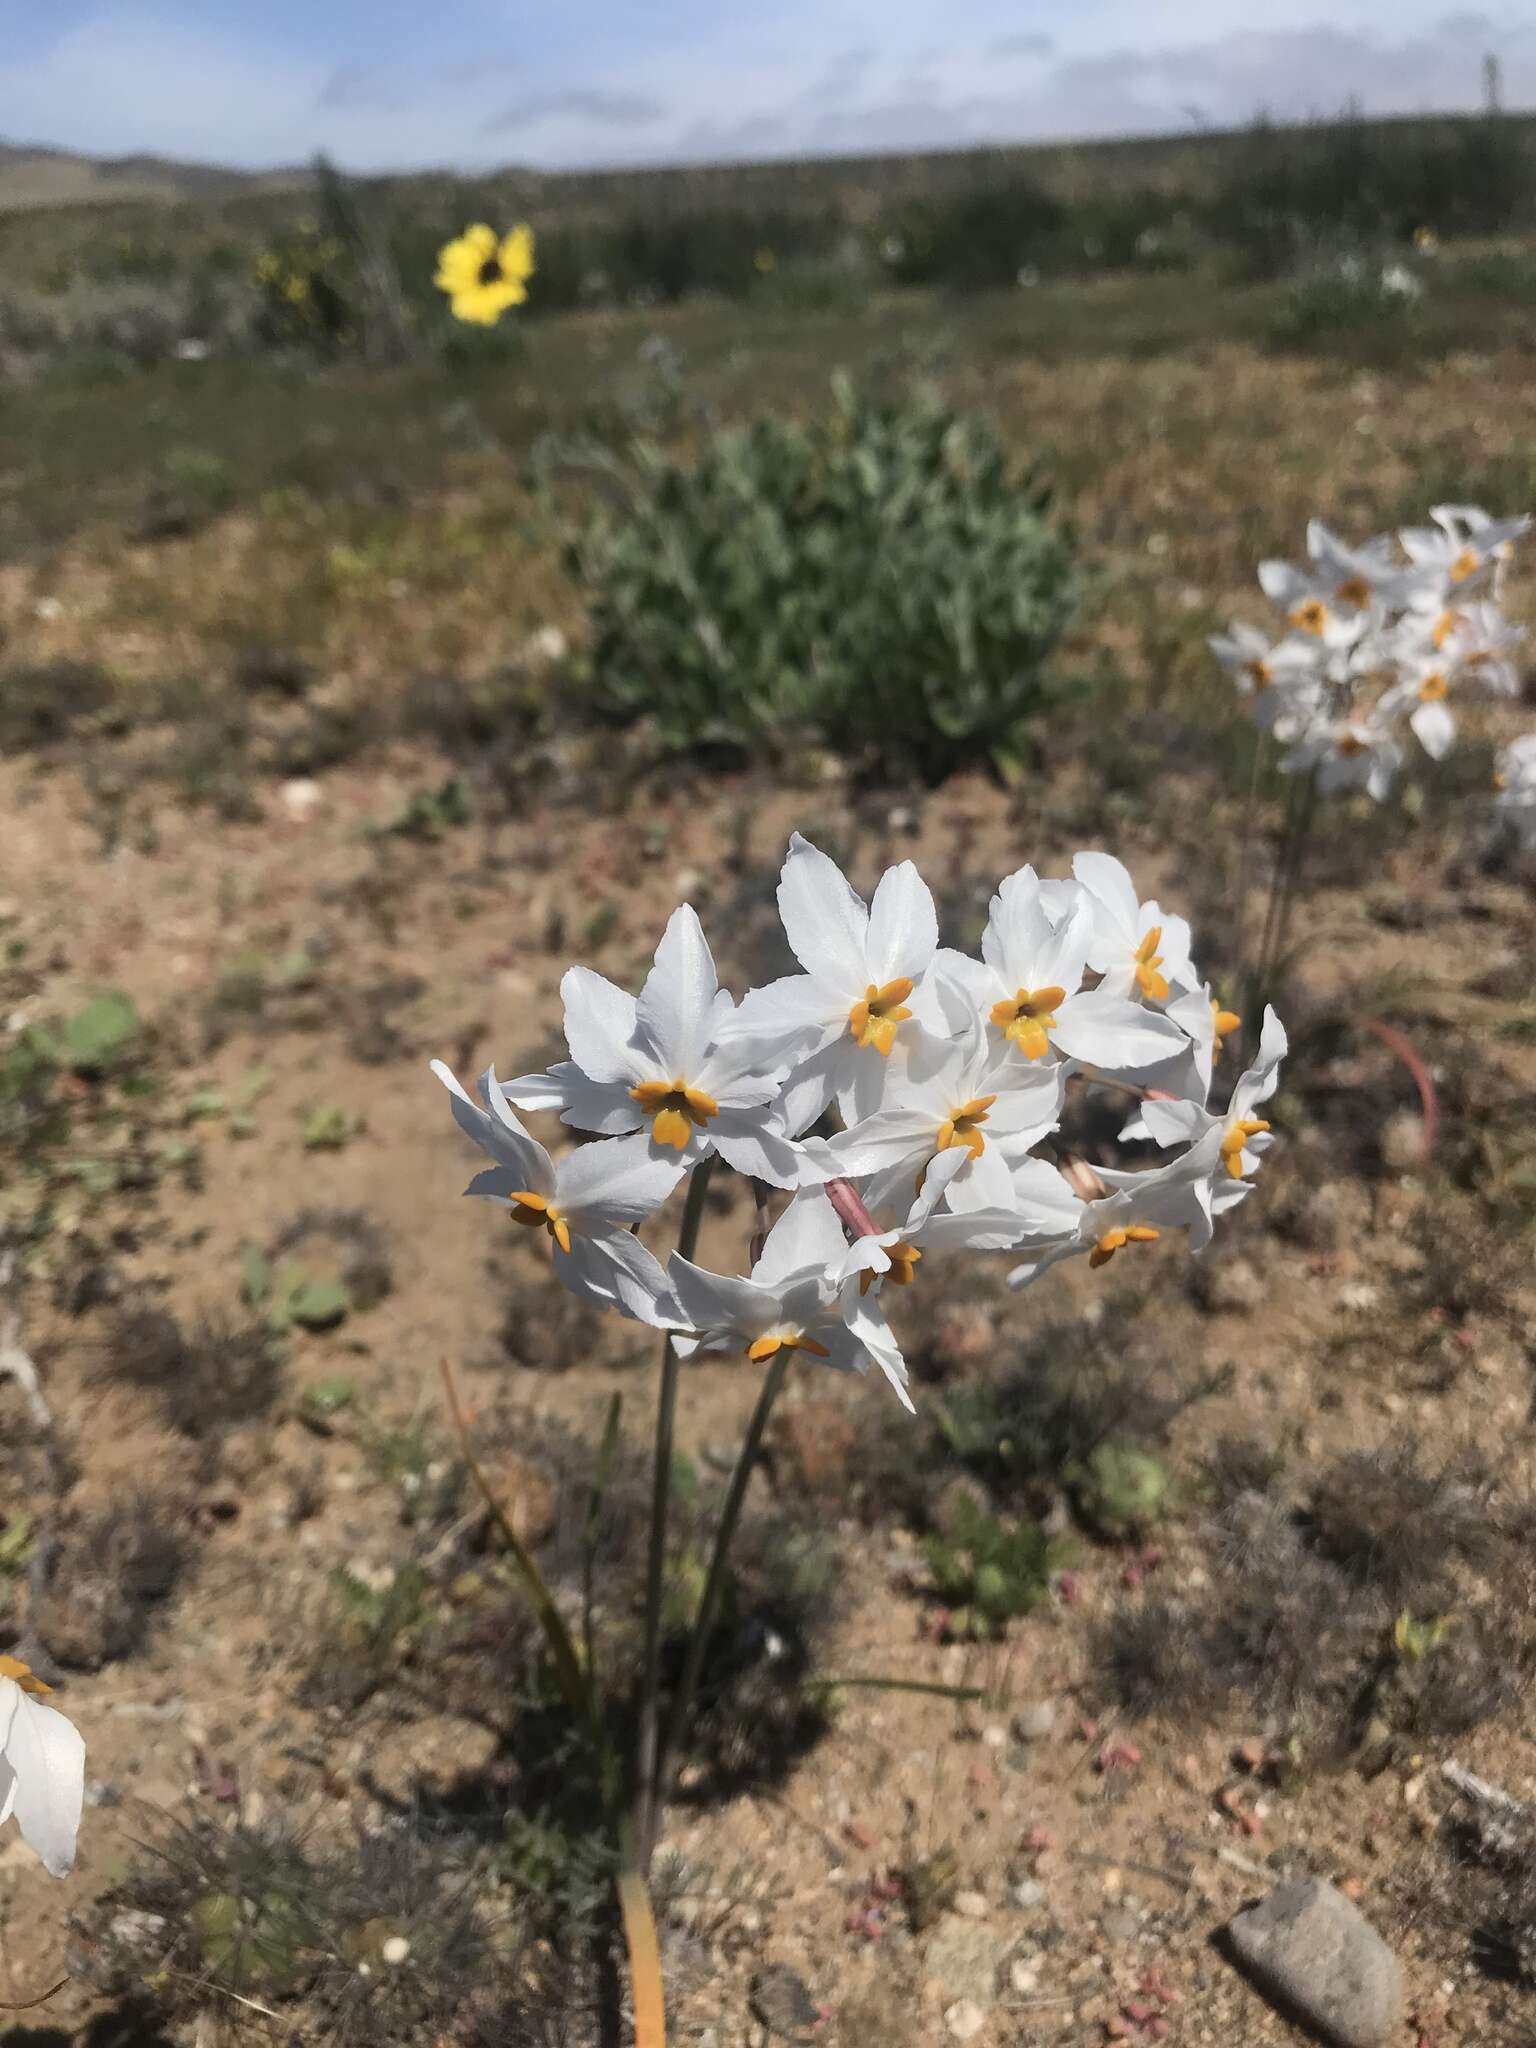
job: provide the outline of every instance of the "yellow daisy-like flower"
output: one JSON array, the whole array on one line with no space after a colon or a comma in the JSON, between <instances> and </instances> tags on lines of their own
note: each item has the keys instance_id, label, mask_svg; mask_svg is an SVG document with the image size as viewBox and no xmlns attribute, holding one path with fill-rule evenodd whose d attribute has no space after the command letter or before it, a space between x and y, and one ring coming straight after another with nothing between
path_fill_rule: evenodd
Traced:
<instances>
[{"instance_id":1,"label":"yellow daisy-like flower","mask_svg":"<svg viewBox=\"0 0 1536 2048\"><path fill-rule=\"evenodd\" d=\"M493 326L507 309L527 299L527 281L535 271L533 230L522 224L500 239L491 227L477 223L440 250L435 283L449 298L453 316L468 323Z\"/></svg>"}]
</instances>

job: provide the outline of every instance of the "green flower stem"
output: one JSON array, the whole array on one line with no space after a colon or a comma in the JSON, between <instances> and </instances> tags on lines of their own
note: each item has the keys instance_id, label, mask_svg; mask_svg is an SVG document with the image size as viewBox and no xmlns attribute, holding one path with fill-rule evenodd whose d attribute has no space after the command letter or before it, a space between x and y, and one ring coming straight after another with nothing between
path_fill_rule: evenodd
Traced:
<instances>
[{"instance_id":1,"label":"green flower stem","mask_svg":"<svg viewBox=\"0 0 1536 2048\"><path fill-rule=\"evenodd\" d=\"M637 1809L635 1833L640 1869L647 1872L657 1824L661 1614L680 1360L670 1334L663 1344L654 1459L652 1508L648 1556L643 1674L636 1759ZM710 1153L692 1170L676 1249L681 1256L691 1259L696 1249L714 1157Z\"/></svg>"},{"instance_id":2,"label":"green flower stem","mask_svg":"<svg viewBox=\"0 0 1536 2048\"><path fill-rule=\"evenodd\" d=\"M784 1383L793 1351L787 1346L776 1352L765 1376L728 1489L716 1533L708 1573L678 1689L674 1695L664 1743L658 1761L658 1796L653 1809L653 1825L674 1784L708 1644L723 1594L729 1551L739 1522L747 1488L773 1406ZM642 1854L647 1869L654 1846L654 1836L642 1838Z\"/></svg>"}]
</instances>

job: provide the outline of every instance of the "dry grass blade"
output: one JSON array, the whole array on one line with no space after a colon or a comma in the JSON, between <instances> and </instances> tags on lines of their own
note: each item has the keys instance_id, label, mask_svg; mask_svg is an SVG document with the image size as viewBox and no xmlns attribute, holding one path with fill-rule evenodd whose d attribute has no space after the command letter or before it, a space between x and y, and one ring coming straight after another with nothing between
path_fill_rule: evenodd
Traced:
<instances>
[{"instance_id":1,"label":"dry grass blade","mask_svg":"<svg viewBox=\"0 0 1536 2048\"><path fill-rule=\"evenodd\" d=\"M630 1963L636 2048L666 2048L664 1996L659 1945L649 1892L644 1878L636 1868L620 1872L616 1885Z\"/></svg>"}]
</instances>

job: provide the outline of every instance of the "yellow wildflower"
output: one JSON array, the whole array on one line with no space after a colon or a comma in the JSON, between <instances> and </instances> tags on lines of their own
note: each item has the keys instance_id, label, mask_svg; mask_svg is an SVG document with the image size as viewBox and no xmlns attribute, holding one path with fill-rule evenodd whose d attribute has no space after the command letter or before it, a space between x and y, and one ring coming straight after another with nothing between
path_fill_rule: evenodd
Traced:
<instances>
[{"instance_id":1,"label":"yellow wildflower","mask_svg":"<svg viewBox=\"0 0 1536 2048\"><path fill-rule=\"evenodd\" d=\"M440 251L435 283L449 298L453 317L472 324L494 326L504 311L527 300L527 281L535 272L533 230L522 224L501 239L488 225L475 224Z\"/></svg>"}]
</instances>

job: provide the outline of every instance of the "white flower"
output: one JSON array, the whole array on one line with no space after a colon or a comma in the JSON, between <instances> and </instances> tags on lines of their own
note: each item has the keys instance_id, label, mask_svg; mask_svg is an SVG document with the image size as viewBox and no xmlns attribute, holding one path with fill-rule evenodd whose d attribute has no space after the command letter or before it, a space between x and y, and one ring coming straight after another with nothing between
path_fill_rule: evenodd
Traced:
<instances>
[{"instance_id":1,"label":"white flower","mask_svg":"<svg viewBox=\"0 0 1536 2048\"><path fill-rule=\"evenodd\" d=\"M1150 1136L1162 1147L1185 1144L1197 1149L1219 1133L1213 1167L1218 1178L1230 1182L1246 1182L1257 1169L1263 1154L1273 1142L1268 1121L1252 1113L1273 1095L1278 1085L1280 1064L1287 1052L1287 1036L1272 1006L1264 1012L1257 1061L1237 1079L1226 1112L1218 1116L1195 1102L1151 1099L1144 1106L1142 1117Z\"/></svg>"},{"instance_id":2,"label":"white flower","mask_svg":"<svg viewBox=\"0 0 1536 2048\"><path fill-rule=\"evenodd\" d=\"M492 1070L478 1084L487 1109L474 1104L445 1063L433 1061L431 1070L450 1092L452 1112L461 1129L498 1163L474 1176L465 1193L506 1207L514 1221L548 1235L555 1274L572 1292L588 1302L664 1329L677 1323L677 1312L661 1265L630 1231L669 1197L686 1168L675 1152L660 1153L639 1136L585 1145L556 1162L525 1130Z\"/></svg>"},{"instance_id":3,"label":"white flower","mask_svg":"<svg viewBox=\"0 0 1536 2048\"><path fill-rule=\"evenodd\" d=\"M1379 536L1357 549L1342 543L1321 521L1313 519L1306 529L1309 561L1305 568L1279 560L1266 560L1259 564L1258 579L1266 595L1284 612L1291 629L1323 639L1348 628L1357 616L1367 614L1374 604L1394 602L1403 573L1391 556L1391 536Z\"/></svg>"},{"instance_id":4,"label":"white flower","mask_svg":"<svg viewBox=\"0 0 1536 2048\"><path fill-rule=\"evenodd\" d=\"M1087 964L1101 975L1099 993L1152 1003L1164 1003L1176 989L1186 993L1195 979L1189 956L1191 933L1186 919L1163 911L1155 900L1140 904L1132 877L1121 862L1106 853L1087 851L1074 856L1073 873L1083 890L1092 914L1092 933Z\"/></svg>"},{"instance_id":5,"label":"white flower","mask_svg":"<svg viewBox=\"0 0 1536 2048\"><path fill-rule=\"evenodd\" d=\"M1536 849L1536 733L1530 733L1510 742L1497 756L1494 779L1497 793L1494 802L1495 816L1523 850Z\"/></svg>"},{"instance_id":6,"label":"white flower","mask_svg":"<svg viewBox=\"0 0 1536 2048\"><path fill-rule=\"evenodd\" d=\"M1288 774L1315 772L1318 793L1325 795L1351 790L1363 790L1379 803L1388 795L1403 764L1403 749L1395 737L1374 719L1347 717L1321 720L1311 727L1280 761L1281 770Z\"/></svg>"},{"instance_id":7,"label":"white flower","mask_svg":"<svg viewBox=\"0 0 1536 2048\"><path fill-rule=\"evenodd\" d=\"M1182 1054L1166 1066L1152 1070L1147 1077L1148 1085L1176 1099L1204 1104L1208 1098L1216 1059L1222 1053L1225 1037L1241 1029L1242 1017L1224 1008L1207 983L1198 989L1176 997L1167 1004L1166 1014L1181 1026L1188 1042ZM1140 1110L1118 1133L1122 1141L1145 1139L1150 1135Z\"/></svg>"},{"instance_id":8,"label":"white flower","mask_svg":"<svg viewBox=\"0 0 1536 2048\"><path fill-rule=\"evenodd\" d=\"M42 1701L50 1689L34 1677L27 1666L13 1657L0 1655L0 1822L15 1817L22 1836L53 1876L64 1877L73 1869L83 1798L85 1749L81 1736L64 1715Z\"/></svg>"},{"instance_id":9,"label":"white flower","mask_svg":"<svg viewBox=\"0 0 1536 2048\"><path fill-rule=\"evenodd\" d=\"M954 1149L965 1158L946 1186L951 1209L994 1209L1012 1206L1011 1165L1057 1126L1067 1070L1055 1062L1032 1065L996 1035L989 1044L979 1017L972 1015L958 1036L944 1039L922 1028L895 1053L886 1107L826 1143L822 1157L835 1173L856 1179L872 1176L864 1197L872 1208L881 1208L918 1181L935 1158Z\"/></svg>"},{"instance_id":10,"label":"white flower","mask_svg":"<svg viewBox=\"0 0 1536 2048\"><path fill-rule=\"evenodd\" d=\"M1132 1173L1113 1173L1099 1168L1098 1178L1110 1191L1101 1198L1086 1202L1067 1192L1059 1235L1012 1269L1007 1282L1015 1289L1029 1284L1050 1266L1066 1258L1086 1253L1095 1269L1103 1266L1124 1249L1156 1242L1168 1228L1190 1231L1192 1242L1208 1240L1211 1167L1217 1149L1214 1134L1204 1144L1163 1167Z\"/></svg>"},{"instance_id":11,"label":"white flower","mask_svg":"<svg viewBox=\"0 0 1536 2048\"><path fill-rule=\"evenodd\" d=\"M1375 718L1383 723L1397 716L1406 715L1408 724L1426 753L1435 761L1444 757L1455 740L1455 720L1446 702L1451 683L1447 662L1434 655L1409 664L1407 674L1381 697L1375 709Z\"/></svg>"},{"instance_id":12,"label":"white flower","mask_svg":"<svg viewBox=\"0 0 1536 2048\"><path fill-rule=\"evenodd\" d=\"M792 836L777 894L782 923L791 948L805 972L750 991L737 1012L731 1031L765 1051L770 1061L802 1056L785 1114L791 1130L806 1129L836 1096L846 1121L856 1120L878 1108L886 1080L885 1067L903 1026L912 1018L911 1000L931 965L937 944L937 918L930 893L911 861L886 870L867 909L834 862L797 833Z\"/></svg>"},{"instance_id":13,"label":"white flower","mask_svg":"<svg viewBox=\"0 0 1536 2048\"><path fill-rule=\"evenodd\" d=\"M1511 544L1530 528L1528 516L1496 520L1479 507L1443 505L1431 508L1432 526L1403 529L1398 538L1414 566L1443 575L1457 600L1492 581Z\"/></svg>"},{"instance_id":14,"label":"white flower","mask_svg":"<svg viewBox=\"0 0 1536 2048\"><path fill-rule=\"evenodd\" d=\"M720 989L712 956L695 912L685 904L672 915L638 999L589 969L573 966L562 979L565 1031L572 1058L541 1074L526 1075L503 1084L507 1099L526 1110L557 1109L570 1126L612 1136L646 1129L654 1156L672 1156L690 1168L714 1150L743 1173L787 1189L816 1176L802 1150L789 1140L776 1100L790 1063L787 1055L767 1065L752 1041L732 1034L735 1006L729 993Z\"/></svg>"},{"instance_id":15,"label":"white flower","mask_svg":"<svg viewBox=\"0 0 1536 2048\"><path fill-rule=\"evenodd\" d=\"M1095 914L1103 909L1079 886L1075 906L1063 915L1062 885L1041 884L1029 867L1006 878L993 898L982 942L982 962L945 949L936 958L944 977L968 996L994 1047L1010 1046L1028 1062L1066 1055L1112 1074L1134 1073L1181 1051L1184 1037L1176 1024L1109 987L1082 989L1090 958L1104 947Z\"/></svg>"},{"instance_id":16,"label":"white flower","mask_svg":"<svg viewBox=\"0 0 1536 2048\"><path fill-rule=\"evenodd\" d=\"M1521 682L1519 652L1527 636L1525 629L1510 622L1495 601L1474 601L1453 612L1444 650L1459 677L1500 696L1518 697Z\"/></svg>"},{"instance_id":17,"label":"white flower","mask_svg":"<svg viewBox=\"0 0 1536 2048\"><path fill-rule=\"evenodd\" d=\"M1026 1236L1038 1234L1030 1225L1036 1221L1011 1200L1006 1207L954 1211L940 1207L956 1174L967 1167L968 1151L956 1146L937 1155L928 1166L918 1190L900 1224L854 1240L841 1278L857 1278L861 1294L876 1284L910 1285L926 1250L1004 1250L1016 1247Z\"/></svg>"},{"instance_id":18,"label":"white flower","mask_svg":"<svg viewBox=\"0 0 1536 2048\"><path fill-rule=\"evenodd\" d=\"M677 1340L680 1352L741 1350L753 1363L762 1364L786 1350L815 1358L838 1370L865 1372L872 1357L910 1411L906 1366L876 1299L864 1300L858 1284L859 1261L851 1255L841 1224L822 1189L807 1189L796 1195L769 1233L749 1279L715 1274L674 1253L667 1269L689 1334Z\"/></svg>"}]
</instances>

